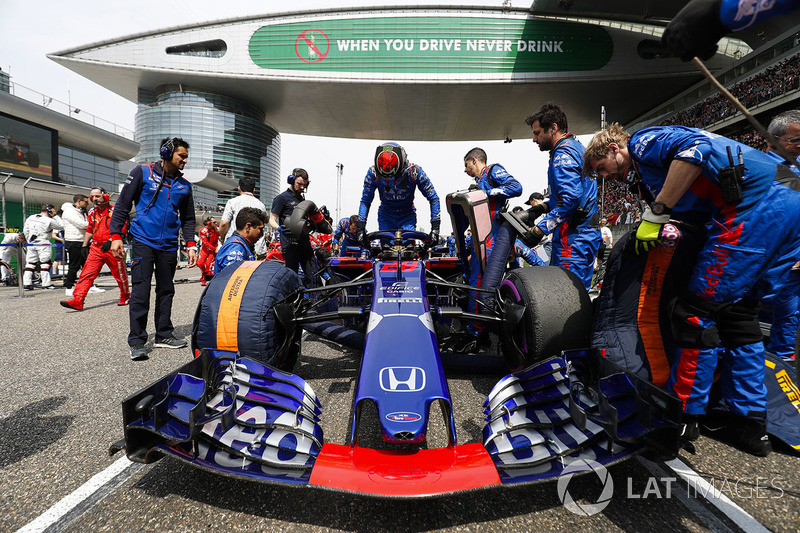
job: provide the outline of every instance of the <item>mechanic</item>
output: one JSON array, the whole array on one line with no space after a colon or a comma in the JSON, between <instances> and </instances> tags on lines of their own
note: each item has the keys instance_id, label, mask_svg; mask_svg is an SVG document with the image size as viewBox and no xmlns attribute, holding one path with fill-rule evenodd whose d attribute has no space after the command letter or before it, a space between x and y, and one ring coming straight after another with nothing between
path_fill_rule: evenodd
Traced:
<instances>
[{"instance_id":1,"label":"mechanic","mask_svg":"<svg viewBox=\"0 0 800 533\"><path fill-rule=\"evenodd\" d=\"M25 238L24 233L14 232L6 232L1 243L0 250L0 261L3 261L0 265L0 281L7 286L12 286L17 284L12 282L12 272L5 266L10 264L11 256L17 257L17 244L25 244Z\"/></svg>"},{"instance_id":2,"label":"mechanic","mask_svg":"<svg viewBox=\"0 0 800 533\"><path fill-rule=\"evenodd\" d=\"M766 350L777 355L790 360L795 358L795 351L797 332L800 321L800 261L792 267L784 285L772 301L772 318L769 337L765 345ZM790 155L796 159L800 156L800 110L791 110L779 114L771 121L767 129ZM796 173L800 173L800 169L784 159L781 164L786 165ZM774 154L782 159L780 155Z\"/></svg>"},{"instance_id":3,"label":"mechanic","mask_svg":"<svg viewBox=\"0 0 800 533\"><path fill-rule=\"evenodd\" d=\"M451 232L450 236L447 238L448 254L451 257L455 257L456 253L456 241L454 232Z\"/></svg>"},{"instance_id":4,"label":"mechanic","mask_svg":"<svg viewBox=\"0 0 800 533\"><path fill-rule=\"evenodd\" d=\"M545 266L546 264L536 252L524 244L521 239L516 238L511 253L511 266L509 270L523 266L519 260L521 259L528 263L531 266Z\"/></svg>"},{"instance_id":5,"label":"mechanic","mask_svg":"<svg viewBox=\"0 0 800 533\"><path fill-rule=\"evenodd\" d=\"M239 210L244 207L254 207L263 210L266 216L267 210L265 204L258 199L254 195L256 183L254 178L247 176L243 176L239 181L238 188L239 196L232 198L226 203L221 220L219 231L222 242L233 235L235 231L235 221Z\"/></svg>"},{"instance_id":6,"label":"mechanic","mask_svg":"<svg viewBox=\"0 0 800 533\"><path fill-rule=\"evenodd\" d=\"M54 290L56 286L52 284L50 272L52 254L50 240L53 229L63 229L63 221L56 213L54 206L50 204L43 204L40 213L31 216L26 219L23 228L23 232L28 243L26 250L26 262L23 280L25 290L33 290L33 276L38 262L40 266L41 285L43 289Z\"/></svg>"},{"instance_id":7,"label":"mechanic","mask_svg":"<svg viewBox=\"0 0 800 533\"><path fill-rule=\"evenodd\" d=\"M65 237L64 237L68 263L68 271L63 283L66 296L72 296L73 288L79 271L85 262L87 255L82 253L85 233L88 223L87 217L88 197L84 194L78 193L73 196L73 203L65 202L62 206L62 215Z\"/></svg>"},{"instance_id":8,"label":"mechanic","mask_svg":"<svg viewBox=\"0 0 800 533\"><path fill-rule=\"evenodd\" d=\"M171 320L172 302L175 290L173 280L178 261L179 231L187 243L188 267L196 265L195 232L195 210L191 185L183 176L181 170L185 167L188 156L189 144L179 137L161 139L160 150L161 161L137 166L130 173L119 196L110 224L112 237L111 252L122 260L125 255L122 238L123 229L135 204L136 216L130 225L130 233L133 239L131 261L130 332L128 338L132 360L146 359L148 352L146 345L148 337L146 329L150 302L151 280L155 272L155 290L156 304L154 310L155 338L154 347L177 349L186 347L187 343L173 337L174 328Z\"/></svg>"},{"instance_id":9,"label":"mechanic","mask_svg":"<svg viewBox=\"0 0 800 533\"><path fill-rule=\"evenodd\" d=\"M474 252L469 255L469 273L467 281L471 287L495 288L499 283L506 269L513 241L512 231L508 225L501 223L501 212L506 209L509 198L519 197L522 192L522 185L499 164L487 165L487 154L483 149L475 147L464 156L464 172L476 181L473 186L484 190L488 197L492 228L486 240L486 263L485 272L481 272L480 259ZM465 335L455 336L451 346L455 353L474 353L479 351L481 345L488 345L488 333L480 322L475 321L467 323ZM467 303L467 312L480 313L482 308L474 298L478 298L487 306L492 298L488 293L470 291L470 298ZM494 254L495 240L500 237L500 246Z\"/></svg>"},{"instance_id":10,"label":"mechanic","mask_svg":"<svg viewBox=\"0 0 800 533\"><path fill-rule=\"evenodd\" d=\"M759 24L765 19L789 12L800 7L800 0L745 1L741 0L692 0L683 7L667 26L662 36L662 45L683 61L689 61L696 56L702 59L710 59L718 49L716 43L727 33L745 30Z\"/></svg>"},{"instance_id":11,"label":"mechanic","mask_svg":"<svg viewBox=\"0 0 800 533\"><path fill-rule=\"evenodd\" d=\"M532 229L528 245L533 247L546 235L552 234L552 244L550 264L561 267L574 273L583 283L588 292L591 285L595 258L602 239L595 217L597 213L597 182L589 176L582 175L584 146L569 132L567 118L563 111L555 104L547 103L524 121L531 127L534 143L538 144L540 151L549 151L548 183L550 194L549 198L533 208L535 212L542 212L546 214Z\"/></svg>"},{"instance_id":12,"label":"mechanic","mask_svg":"<svg viewBox=\"0 0 800 533\"><path fill-rule=\"evenodd\" d=\"M302 236L293 235L284 225L285 219L292 214L297 205L305 199L304 194L310 183L309 176L306 170L301 168L295 168L287 179L288 189L275 197L272 203L269 221L269 226L280 233L281 250L286 266L298 274L300 266L302 266L306 287L314 287L317 276L317 266L315 256L308 235ZM321 210L317 209L315 213L309 213L306 217L315 224L318 232L329 234L332 230Z\"/></svg>"},{"instance_id":13,"label":"mechanic","mask_svg":"<svg viewBox=\"0 0 800 533\"><path fill-rule=\"evenodd\" d=\"M220 233L217 226L215 217L206 217L204 224L199 233L199 239L201 244L201 248L197 262L197 266L201 269L201 286L204 286L214 275L214 267Z\"/></svg>"},{"instance_id":14,"label":"mechanic","mask_svg":"<svg viewBox=\"0 0 800 533\"><path fill-rule=\"evenodd\" d=\"M691 440L699 436L698 417L706 412L708 397L719 358L722 363L721 382L722 396L733 417L720 434L754 455L765 456L772 450L766 431L766 388L764 384L764 347L758 317L762 296L776 292L800 252L800 237L795 226L800 214L800 179L775 157L734 141L702 130L677 126L643 128L631 136L615 123L594 135L585 152L584 172L633 184L640 183L654 196L635 233L635 252L643 254L659 244L662 227L672 219L707 228L707 238L686 287L670 305L669 319L678 348L666 387L682 400L686 416L683 436Z\"/></svg>"},{"instance_id":15,"label":"mechanic","mask_svg":"<svg viewBox=\"0 0 800 533\"><path fill-rule=\"evenodd\" d=\"M347 247L356 247L361 248L361 244L358 240L358 215L354 214L347 218L341 218L333 235L333 242L338 248L340 257L347 255Z\"/></svg>"},{"instance_id":16,"label":"mechanic","mask_svg":"<svg viewBox=\"0 0 800 533\"><path fill-rule=\"evenodd\" d=\"M438 242L441 219L439 198L429 178L420 166L409 162L405 151L398 143L388 142L378 146L375 153L374 164L368 171L364 180L363 191L358 214L358 240L366 246L366 222L376 189L381 201L378 211L379 230L416 230L416 210L413 203L416 188L429 200L431 213L431 225L430 240L432 244Z\"/></svg>"},{"instance_id":17,"label":"mechanic","mask_svg":"<svg viewBox=\"0 0 800 533\"><path fill-rule=\"evenodd\" d=\"M215 273L219 273L231 263L239 261L256 261L255 244L262 238L267 220L266 213L257 207L242 207L238 212L235 222L236 231L220 248L216 255Z\"/></svg>"},{"instance_id":18,"label":"mechanic","mask_svg":"<svg viewBox=\"0 0 800 533\"><path fill-rule=\"evenodd\" d=\"M110 250L111 243L110 222L113 215L113 207L110 203L110 196L104 188L97 187L90 190L90 198L95 206L89 211L83 246L89 248L88 256L70 300L60 301L61 306L79 311L84 309L85 298L104 265L108 266L119 287L120 296L117 306L127 306L130 298L130 291L126 266L124 259L114 256ZM123 228L123 234L127 229L127 223Z\"/></svg>"}]
</instances>

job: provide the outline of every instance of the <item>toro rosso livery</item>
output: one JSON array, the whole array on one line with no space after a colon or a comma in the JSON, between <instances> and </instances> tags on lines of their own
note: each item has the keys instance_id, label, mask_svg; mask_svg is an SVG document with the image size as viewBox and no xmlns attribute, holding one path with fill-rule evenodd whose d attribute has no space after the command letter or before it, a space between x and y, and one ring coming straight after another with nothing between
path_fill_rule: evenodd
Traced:
<instances>
[{"instance_id":1,"label":"toro rosso livery","mask_svg":"<svg viewBox=\"0 0 800 533\"><path fill-rule=\"evenodd\" d=\"M196 313L192 338L196 359L123 401L125 436L111 450L124 449L131 460L148 463L166 455L226 475L265 482L319 487L385 497L422 497L493 486L536 482L557 477L576 459L610 464L647 449L668 456L677 453L681 402L660 389L615 365L589 346L592 310L585 290L575 275L556 267L516 268L501 283L491 307L474 314L464 302L477 288L464 283L463 263L457 258L433 256L428 234L399 230L370 233L368 257L331 257L327 267L332 283L312 290L303 288L297 275L277 262L236 262L217 274L205 289ZM326 411L310 383L292 372L301 353L301 332L338 318L353 326L347 346L358 347L361 354L346 442L330 442L325 435ZM481 441L463 443L454 418L454 404L447 378L452 371L504 372L513 371L497 381L482 406L484 421ZM480 320L500 339L492 353L473 355L450 353L446 339L458 323ZM448 209L454 218L466 218L478 243L489 226L475 223L476 210L486 209L484 191L464 191L447 196ZM429 438L432 408L443 415L444 445L431 448ZM457 246L465 252L463 236Z\"/></svg>"}]
</instances>

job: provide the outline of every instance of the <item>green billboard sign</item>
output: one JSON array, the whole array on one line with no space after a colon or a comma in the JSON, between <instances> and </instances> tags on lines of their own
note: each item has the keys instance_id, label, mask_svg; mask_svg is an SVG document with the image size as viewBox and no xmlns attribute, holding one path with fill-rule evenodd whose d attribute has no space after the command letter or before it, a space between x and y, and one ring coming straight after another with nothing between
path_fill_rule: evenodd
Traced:
<instances>
[{"instance_id":1,"label":"green billboard sign","mask_svg":"<svg viewBox=\"0 0 800 533\"><path fill-rule=\"evenodd\" d=\"M255 31L249 42L249 54L254 63L264 69L297 70L317 72L476 75L593 70L604 67L613 54L613 42L607 31L600 26L561 21L510 18L447 16L398 16L337 19L267 25Z\"/></svg>"}]
</instances>

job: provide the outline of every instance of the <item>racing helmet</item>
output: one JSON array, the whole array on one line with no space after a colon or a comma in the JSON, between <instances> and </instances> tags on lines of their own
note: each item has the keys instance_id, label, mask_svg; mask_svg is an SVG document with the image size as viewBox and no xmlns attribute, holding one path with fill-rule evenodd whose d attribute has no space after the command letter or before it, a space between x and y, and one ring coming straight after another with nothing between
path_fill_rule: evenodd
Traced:
<instances>
[{"instance_id":1,"label":"racing helmet","mask_svg":"<svg viewBox=\"0 0 800 533\"><path fill-rule=\"evenodd\" d=\"M398 175L402 171L406 164L406 155L405 151L399 144L392 142L388 142L378 146L375 155L375 168L377 173L382 176L391 177Z\"/></svg>"}]
</instances>

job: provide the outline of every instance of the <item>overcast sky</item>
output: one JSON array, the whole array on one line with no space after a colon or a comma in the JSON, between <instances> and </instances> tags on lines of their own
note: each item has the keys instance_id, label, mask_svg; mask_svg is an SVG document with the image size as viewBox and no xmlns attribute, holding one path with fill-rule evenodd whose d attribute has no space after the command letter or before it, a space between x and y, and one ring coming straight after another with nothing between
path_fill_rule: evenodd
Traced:
<instances>
[{"instance_id":1,"label":"overcast sky","mask_svg":"<svg viewBox=\"0 0 800 533\"><path fill-rule=\"evenodd\" d=\"M0 68L10 74L13 82L74 106L130 130L134 129L135 104L105 89L48 59L46 54L146 31L249 15L258 15L286 11L281 2L244 0L189 0L118 2L82 0L40 0L27 9L18 3L3 12L0 23ZM357 212L364 175L371 164L376 144L393 139L349 140L282 134L281 174L286 177L295 166L309 170L311 185L307 198L326 205L334 212L336 193L336 163L343 163L342 217ZM432 180L442 202L444 231L450 232L449 218L445 212L444 198L447 193L467 186L470 180L463 172L463 156L471 147L480 146L487 151L489 163L500 163L523 184L525 199L532 192L546 188L547 154L540 152L529 137L505 145L501 140L488 142L403 142L411 161L421 165ZM366 2L312 0L295 2L291 9L301 10L382 4ZM500 6L502 1L417 1L413 5L475 5ZM419 225L429 228L429 209L427 201L418 193L416 203ZM377 196L370 211L368 229L377 229L377 206L379 201ZM531 113L541 104L532 93L530 108ZM512 0L513 7L526 7L530 2Z\"/></svg>"}]
</instances>

